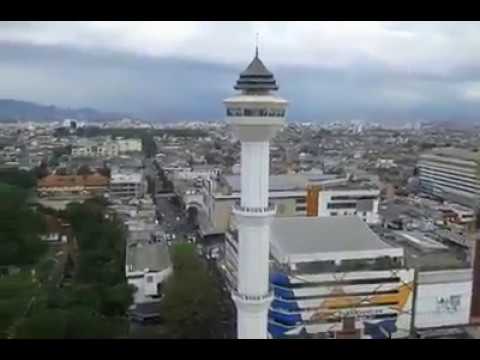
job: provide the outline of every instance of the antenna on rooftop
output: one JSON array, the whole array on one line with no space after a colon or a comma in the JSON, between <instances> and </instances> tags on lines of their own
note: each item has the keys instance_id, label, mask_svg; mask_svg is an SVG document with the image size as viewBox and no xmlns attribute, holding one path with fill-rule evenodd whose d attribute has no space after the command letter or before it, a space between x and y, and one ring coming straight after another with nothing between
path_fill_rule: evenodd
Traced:
<instances>
[{"instance_id":1,"label":"antenna on rooftop","mask_svg":"<svg viewBox=\"0 0 480 360\"><path fill-rule=\"evenodd\" d=\"M256 36L256 49L255 56L258 57L258 48L259 38L259 34L257 31Z\"/></svg>"}]
</instances>

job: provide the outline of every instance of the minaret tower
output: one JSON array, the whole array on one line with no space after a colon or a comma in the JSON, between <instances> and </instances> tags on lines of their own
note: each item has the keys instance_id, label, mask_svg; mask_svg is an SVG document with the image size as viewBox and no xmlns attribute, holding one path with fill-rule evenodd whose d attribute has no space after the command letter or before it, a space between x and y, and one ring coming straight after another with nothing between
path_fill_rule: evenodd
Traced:
<instances>
[{"instance_id":1,"label":"minaret tower","mask_svg":"<svg viewBox=\"0 0 480 360\"><path fill-rule=\"evenodd\" d=\"M241 203L234 206L233 211L238 227L238 273L237 288L232 295L237 308L237 338L242 339L266 339L268 335L267 326L268 310L273 297L269 287L269 256L270 220L275 214L276 209L269 201L269 141L284 124L286 116L287 101L271 93L279 89L273 75L260 60L257 47L254 59L241 74L234 88L242 92L224 101L227 112L227 121L232 125L235 135L241 142Z\"/></svg>"}]
</instances>

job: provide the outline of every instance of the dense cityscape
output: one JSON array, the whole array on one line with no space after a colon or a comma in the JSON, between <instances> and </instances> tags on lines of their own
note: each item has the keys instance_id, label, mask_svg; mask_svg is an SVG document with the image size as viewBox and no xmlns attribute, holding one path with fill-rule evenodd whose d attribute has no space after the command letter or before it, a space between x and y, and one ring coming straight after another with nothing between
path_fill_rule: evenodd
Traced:
<instances>
[{"instance_id":1,"label":"dense cityscape","mask_svg":"<svg viewBox=\"0 0 480 360\"><path fill-rule=\"evenodd\" d=\"M225 118L217 121L161 123L126 117L94 120L67 118L60 120L0 119L0 339L27 338L151 338L160 339L183 338L220 339L249 338L294 338L311 339L480 338L480 249L477 245L480 199L480 133L474 124L467 128L438 122L412 120L394 126L363 120L306 123L291 119L274 75L260 59L258 46L254 58L232 83L232 95L224 100Z\"/></svg>"}]
</instances>

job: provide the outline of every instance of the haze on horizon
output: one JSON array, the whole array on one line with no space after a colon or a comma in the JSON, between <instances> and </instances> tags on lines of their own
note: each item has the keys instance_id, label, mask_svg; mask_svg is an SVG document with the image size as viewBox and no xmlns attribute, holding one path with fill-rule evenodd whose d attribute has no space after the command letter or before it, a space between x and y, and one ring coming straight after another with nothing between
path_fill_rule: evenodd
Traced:
<instances>
[{"instance_id":1,"label":"haze on horizon","mask_svg":"<svg viewBox=\"0 0 480 360\"><path fill-rule=\"evenodd\" d=\"M277 78L281 95L290 101L289 118L293 121L325 121L347 119L359 119L389 122L451 120L477 121L480 108L480 22L0 22L0 98L10 98L68 107L92 107L105 111L128 112L149 120L220 120L223 116L222 100L233 92L232 86L238 75L250 62L254 54L256 32L260 34L260 57Z\"/></svg>"}]
</instances>

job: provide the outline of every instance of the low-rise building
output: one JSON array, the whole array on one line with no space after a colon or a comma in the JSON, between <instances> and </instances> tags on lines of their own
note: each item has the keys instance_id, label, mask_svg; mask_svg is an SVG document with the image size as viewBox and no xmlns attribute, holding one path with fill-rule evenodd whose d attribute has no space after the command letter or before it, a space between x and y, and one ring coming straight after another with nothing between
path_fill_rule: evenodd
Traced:
<instances>
[{"instance_id":1,"label":"low-rise building","mask_svg":"<svg viewBox=\"0 0 480 360\"><path fill-rule=\"evenodd\" d=\"M473 273L471 268L464 269L429 271L419 272L416 285L416 297L414 323L415 331L420 332L426 329L451 326L462 326L470 324L471 312L472 286Z\"/></svg>"},{"instance_id":2,"label":"low-rise building","mask_svg":"<svg viewBox=\"0 0 480 360\"><path fill-rule=\"evenodd\" d=\"M151 239L144 239L140 241L129 242L127 246L126 263L126 274L127 282L135 287L133 310L137 304L159 302L163 296L162 285L172 272L172 265L170 259L167 244L160 242L155 242Z\"/></svg>"},{"instance_id":3,"label":"low-rise building","mask_svg":"<svg viewBox=\"0 0 480 360\"><path fill-rule=\"evenodd\" d=\"M142 150L142 143L141 139L133 138L119 138L115 139L116 145L117 143L119 153L137 152L141 152Z\"/></svg>"},{"instance_id":4,"label":"low-rise building","mask_svg":"<svg viewBox=\"0 0 480 360\"><path fill-rule=\"evenodd\" d=\"M37 192L40 197L76 197L74 196L86 197L98 195L102 195L108 189L109 181L107 177L97 174L93 174L91 175L50 175L40 179L37 183Z\"/></svg>"}]
</instances>

